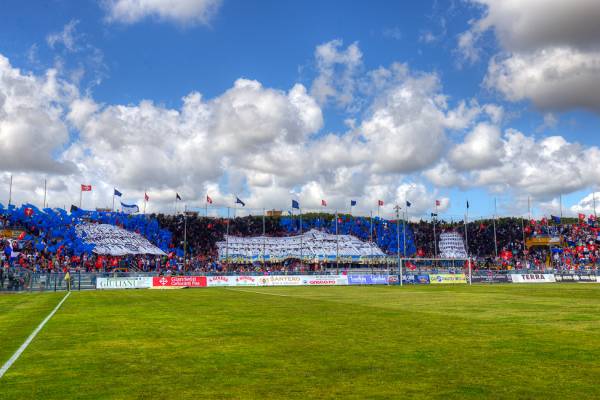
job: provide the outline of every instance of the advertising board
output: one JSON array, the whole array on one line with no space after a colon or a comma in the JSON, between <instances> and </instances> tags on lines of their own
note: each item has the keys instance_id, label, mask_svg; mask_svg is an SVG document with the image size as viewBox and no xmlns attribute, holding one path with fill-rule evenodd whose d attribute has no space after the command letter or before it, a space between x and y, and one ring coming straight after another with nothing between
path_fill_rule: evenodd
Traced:
<instances>
[{"instance_id":1,"label":"advertising board","mask_svg":"<svg viewBox=\"0 0 600 400\"><path fill-rule=\"evenodd\" d=\"M429 282L432 284L463 284L467 283L467 279L464 273L449 274L445 273L433 274L429 273Z\"/></svg>"},{"instance_id":2,"label":"advertising board","mask_svg":"<svg viewBox=\"0 0 600 400\"><path fill-rule=\"evenodd\" d=\"M314 286L333 285L348 285L348 277L345 275L301 275L302 285Z\"/></svg>"},{"instance_id":3,"label":"advertising board","mask_svg":"<svg viewBox=\"0 0 600 400\"><path fill-rule=\"evenodd\" d=\"M152 287L158 288L163 287L207 287L207 278L204 276L159 276L152 278Z\"/></svg>"},{"instance_id":4,"label":"advertising board","mask_svg":"<svg viewBox=\"0 0 600 400\"><path fill-rule=\"evenodd\" d=\"M235 286L258 286L260 281L261 276L249 276L243 275L241 276L235 276Z\"/></svg>"},{"instance_id":5,"label":"advertising board","mask_svg":"<svg viewBox=\"0 0 600 400\"><path fill-rule=\"evenodd\" d=\"M236 286L236 276L209 276L205 279L207 280L207 285L208 287L212 287L225 286L225 287Z\"/></svg>"},{"instance_id":6,"label":"advertising board","mask_svg":"<svg viewBox=\"0 0 600 400\"><path fill-rule=\"evenodd\" d=\"M473 274L471 278L471 283L508 283L511 281L509 280L510 276L508 274L494 273L491 272L486 274Z\"/></svg>"},{"instance_id":7,"label":"advertising board","mask_svg":"<svg viewBox=\"0 0 600 400\"><path fill-rule=\"evenodd\" d=\"M152 277L98 277L96 281L96 289L141 289L148 288L152 287Z\"/></svg>"},{"instance_id":8,"label":"advertising board","mask_svg":"<svg viewBox=\"0 0 600 400\"><path fill-rule=\"evenodd\" d=\"M597 283L597 276L594 274L570 273L556 273L554 274L556 282L573 283L592 283L590 282Z\"/></svg>"},{"instance_id":9,"label":"advertising board","mask_svg":"<svg viewBox=\"0 0 600 400\"><path fill-rule=\"evenodd\" d=\"M350 285L387 285L388 283L389 275L385 274L378 275L370 274L352 274L347 276L349 286Z\"/></svg>"},{"instance_id":10,"label":"advertising board","mask_svg":"<svg viewBox=\"0 0 600 400\"><path fill-rule=\"evenodd\" d=\"M537 274L531 273L533 274L511 274L511 278L513 283L551 283L556 282L555 275L553 274Z\"/></svg>"},{"instance_id":11,"label":"advertising board","mask_svg":"<svg viewBox=\"0 0 600 400\"><path fill-rule=\"evenodd\" d=\"M261 277L261 284L258 286L298 286L303 285L303 276L295 275L274 275L272 276L267 276Z\"/></svg>"}]
</instances>

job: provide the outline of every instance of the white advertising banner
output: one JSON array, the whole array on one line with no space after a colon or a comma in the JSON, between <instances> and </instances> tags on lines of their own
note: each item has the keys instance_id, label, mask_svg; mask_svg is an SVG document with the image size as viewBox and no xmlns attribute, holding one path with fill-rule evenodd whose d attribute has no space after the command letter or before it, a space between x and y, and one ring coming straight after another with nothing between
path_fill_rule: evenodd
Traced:
<instances>
[{"instance_id":1,"label":"white advertising banner","mask_svg":"<svg viewBox=\"0 0 600 400\"><path fill-rule=\"evenodd\" d=\"M107 278L103 277L99 277L96 281L96 289L137 289L152 288L152 277L109 277Z\"/></svg>"},{"instance_id":2,"label":"white advertising banner","mask_svg":"<svg viewBox=\"0 0 600 400\"><path fill-rule=\"evenodd\" d=\"M344 275L274 275L268 276L210 276L206 277L208 287L225 287L248 286L299 286L306 285L310 286L325 285L348 285L348 277Z\"/></svg>"},{"instance_id":3,"label":"white advertising banner","mask_svg":"<svg viewBox=\"0 0 600 400\"><path fill-rule=\"evenodd\" d=\"M227 287L236 286L236 276L207 276L207 286L210 287L216 287L223 286Z\"/></svg>"},{"instance_id":4,"label":"white advertising banner","mask_svg":"<svg viewBox=\"0 0 600 400\"><path fill-rule=\"evenodd\" d=\"M248 276L242 275L244 276L235 276L235 286L261 286L260 284L261 276Z\"/></svg>"},{"instance_id":5,"label":"white advertising banner","mask_svg":"<svg viewBox=\"0 0 600 400\"><path fill-rule=\"evenodd\" d=\"M553 274L510 274L513 283L552 283L556 282L555 275Z\"/></svg>"},{"instance_id":6,"label":"white advertising banner","mask_svg":"<svg viewBox=\"0 0 600 400\"><path fill-rule=\"evenodd\" d=\"M263 279L264 286L298 286L303 285L302 276L296 275L282 275L278 276L276 275L274 276L262 277L267 279Z\"/></svg>"},{"instance_id":7,"label":"white advertising banner","mask_svg":"<svg viewBox=\"0 0 600 400\"><path fill-rule=\"evenodd\" d=\"M302 275L301 277L302 281L302 285L316 286L323 285L348 285L348 277L345 275Z\"/></svg>"}]
</instances>

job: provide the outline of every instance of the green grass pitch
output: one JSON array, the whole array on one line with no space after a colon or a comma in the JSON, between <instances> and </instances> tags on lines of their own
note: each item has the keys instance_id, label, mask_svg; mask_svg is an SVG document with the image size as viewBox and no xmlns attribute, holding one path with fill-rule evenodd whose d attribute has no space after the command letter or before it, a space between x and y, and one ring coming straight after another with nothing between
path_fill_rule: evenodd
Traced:
<instances>
[{"instance_id":1,"label":"green grass pitch","mask_svg":"<svg viewBox=\"0 0 600 400\"><path fill-rule=\"evenodd\" d=\"M571 399L600 398L600 287L592 284L537 285L370 287L312 287L105 291L74 292L0 381L0 399L336 399L438 398ZM57 305L64 293L0 295L0 366L7 360L45 316Z\"/></svg>"}]
</instances>

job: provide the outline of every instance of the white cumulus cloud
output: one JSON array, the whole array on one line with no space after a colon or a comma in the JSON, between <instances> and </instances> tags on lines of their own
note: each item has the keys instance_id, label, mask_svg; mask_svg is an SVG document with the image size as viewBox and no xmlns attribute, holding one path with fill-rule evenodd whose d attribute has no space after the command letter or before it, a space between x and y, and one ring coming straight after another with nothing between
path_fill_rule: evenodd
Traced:
<instances>
[{"instance_id":1,"label":"white cumulus cloud","mask_svg":"<svg viewBox=\"0 0 600 400\"><path fill-rule=\"evenodd\" d=\"M161 20L187 25L192 24L208 24L217 12L221 4L221 0L105 0L104 5L108 13L107 19L112 22L118 22L130 24L138 22L146 18L154 18Z\"/></svg>"}]
</instances>

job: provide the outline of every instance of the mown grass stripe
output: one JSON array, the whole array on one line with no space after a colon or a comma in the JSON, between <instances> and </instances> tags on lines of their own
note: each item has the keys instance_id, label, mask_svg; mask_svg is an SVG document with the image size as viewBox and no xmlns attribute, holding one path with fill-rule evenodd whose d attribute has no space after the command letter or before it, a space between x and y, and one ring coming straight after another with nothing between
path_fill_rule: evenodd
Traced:
<instances>
[{"instance_id":1,"label":"mown grass stripe","mask_svg":"<svg viewBox=\"0 0 600 400\"><path fill-rule=\"evenodd\" d=\"M0 380L8 370L21 355L45 325L52 317L58 310L69 296L71 292L67 292L63 298L58 304L51 312L38 326L30 335L26 340L6 363L0 369Z\"/></svg>"}]
</instances>

